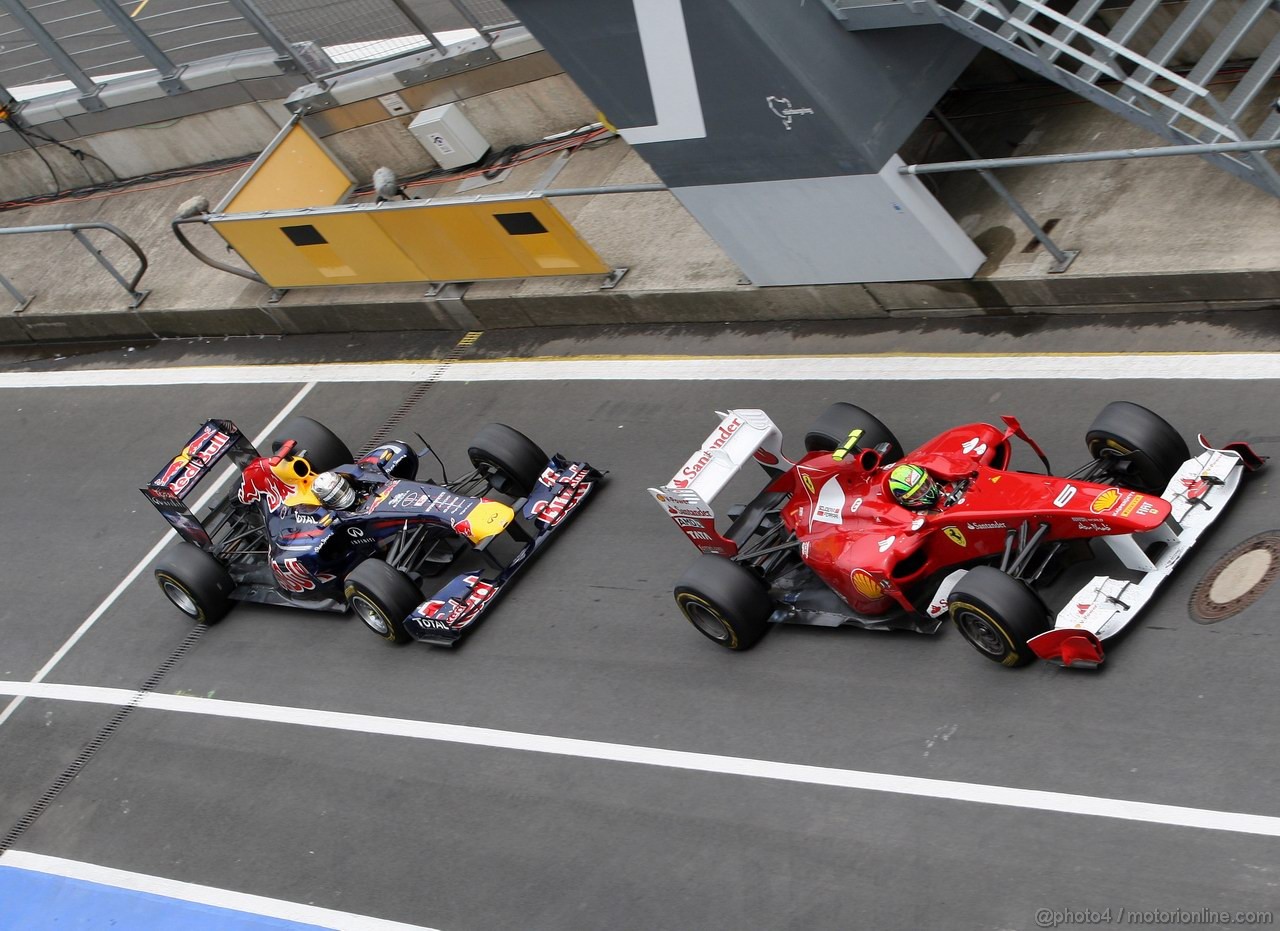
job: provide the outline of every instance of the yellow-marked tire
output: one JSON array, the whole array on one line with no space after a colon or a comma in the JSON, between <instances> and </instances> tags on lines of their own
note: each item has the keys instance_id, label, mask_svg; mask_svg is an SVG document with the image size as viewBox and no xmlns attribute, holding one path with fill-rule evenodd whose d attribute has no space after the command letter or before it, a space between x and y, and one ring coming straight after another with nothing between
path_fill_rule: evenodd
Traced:
<instances>
[{"instance_id":1,"label":"yellow-marked tire","mask_svg":"<svg viewBox=\"0 0 1280 931\"><path fill-rule=\"evenodd\" d=\"M1186 443L1176 429L1158 415L1142 406L1128 401L1114 401L1105 406L1092 423L1086 434L1086 443L1093 458L1113 461L1122 468L1116 471L1122 485L1160 495L1181 465L1190 455Z\"/></svg>"},{"instance_id":2,"label":"yellow-marked tire","mask_svg":"<svg viewBox=\"0 0 1280 931\"><path fill-rule=\"evenodd\" d=\"M379 559L368 559L356 567L347 577L344 584L344 593L348 606L366 627L389 643L402 644L412 639L404 626L404 620L424 600L421 591L408 576Z\"/></svg>"},{"instance_id":3,"label":"yellow-marked tire","mask_svg":"<svg viewBox=\"0 0 1280 931\"><path fill-rule=\"evenodd\" d=\"M766 585L755 573L724 557L703 554L690 568L676 585L674 594L677 606L697 631L726 649L741 651L754 646L766 633L772 606Z\"/></svg>"},{"instance_id":4,"label":"yellow-marked tire","mask_svg":"<svg viewBox=\"0 0 1280 931\"><path fill-rule=\"evenodd\" d=\"M846 443L852 431L857 430L863 431L857 443L859 449L870 449L887 442L889 448L882 461L888 463L895 462L902 458L903 452L901 445L891 430L872 414L852 404L844 402L835 402L822 412L806 432L804 443L807 452L836 450Z\"/></svg>"},{"instance_id":5,"label":"yellow-marked tire","mask_svg":"<svg viewBox=\"0 0 1280 931\"><path fill-rule=\"evenodd\" d=\"M953 622L963 637L983 656L1006 667L1022 666L1036 658L1028 643L1030 639L1050 629L1050 621L1047 609L1037 594L1024 583L993 567L981 566L968 571L954 587L949 597L949 612Z\"/></svg>"},{"instance_id":6,"label":"yellow-marked tire","mask_svg":"<svg viewBox=\"0 0 1280 931\"><path fill-rule=\"evenodd\" d=\"M214 624L223 618L231 606L230 594L235 588L234 582L222 564L210 554L190 543L182 542L163 555L157 564L154 575L162 591L172 604L197 623Z\"/></svg>"}]
</instances>

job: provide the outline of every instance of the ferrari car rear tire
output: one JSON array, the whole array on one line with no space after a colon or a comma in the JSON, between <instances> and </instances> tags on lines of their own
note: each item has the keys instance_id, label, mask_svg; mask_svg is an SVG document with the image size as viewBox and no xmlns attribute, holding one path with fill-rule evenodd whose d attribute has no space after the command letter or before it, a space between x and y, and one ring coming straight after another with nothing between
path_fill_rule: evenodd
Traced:
<instances>
[{"instance_id":1,"label":"ferrari car rear tire","mask_svg":"<svg viewBox=\"0 0 1280 931\"><path fill-rule=\"evenodd\" d=\"M522 433L504 424L492 423L482 428L468 447L468 456L475 467L488 474L493 485L500 492L517 498L529 495L548 464L549 458L540 447Z\"/></svg>"},{"instance_id":2,"label":"ferrari car rear tire","mask_svg":"<svg viewBox=\"0 0 1280 931\"><path fill-rule=\"evenodd\" d=\"M954 587L949 597L949 613L961 635L984 656L1007 667L1022 666L1032 661L1036 656L1028 645L1030 639L1050 629L1048 611L1038 595L1024 583L993 567L979 566L967 572Z\"/></svg>"},{"instance_id":3,"label":"ferrari car rear tire","mask_svg":"<svg viewBox=\"0 0 1280 931\"><path fill-rule=\"evenodd\" d=\"M157 565L154 575L163 593L178 609L198 623L215 624L225 616L231 605L230 596L236 585L225 568L216 558L193 544L183 541L163 556Z\"/></svg>"},{"instance_id":4,"label":"ferrari car rear tire","mask_svg":"<svg viewBox=\"0 0 1280 931\"><path fill-rule=\"evenodd\" d=\"M1122 479L1124 483L1139 490L1160 494L1189 455L1187 445L1177 430L1157 414L1137 404L1126 401L1114 401L1104 407L1086 433L1086 441L1090 454L1096 458L1126 460L1131 463L1131 469Z\"/></svg>"},{"instance_id":5,"label":"ferrari car rear tire","mask_svg":"<svg viewBox=\"0 0 1280 931\"><path fill-rule=\"evenodd\" d=\"M308 417L296 416L285 422L272 437L272 450L285 440L292 439L296 441L295 454L304 456L314 472L324 472L353 461L352 453L343 441L324 425Z\"/></svg>"},{"instance_id":6,"label":"ferrari car rear tire","mask_svg":"<svg viewBox=\"0 0 1280 931\"><path fill-rule=\"evenodd\" d=\"M365 626L388 642L399 644L407 643L411 638L404 626L404 619L424 600L421 591L406 575L380 559L368 559L356 567L345 579L344 592L348 605Z\"/></svg>"},{"instance_id":7,"label":"ferrari car rear tire","mask_svg":"<svg viewBox=\"0 0 1280 931\"><path fill-rule=\"evenodd\" d=\"M772 607L765 584L757 575L739 564L720 556L704 554L689 569L675 587L675 600L682 613L700 633L727 649L742 651L754 646L766 633Z\"/></svg>"},{"instance_id":8,"label":"ferrari car rear tire","mask_svg":"<svg viewBox=\"0 0 1280 931\"><path fill-rule=\"evenodd\" d=\"M858 442L859 449L871 449L882 443L888 443L890 448L884 457L883 462L893 462L902 458L903 452L901 445L891 430L872 414L854 405L843 402L835 402L822 412L805 434L805 451L832 451L843 445L854 430L863 430Z\"/></svg>"}]
</instances>

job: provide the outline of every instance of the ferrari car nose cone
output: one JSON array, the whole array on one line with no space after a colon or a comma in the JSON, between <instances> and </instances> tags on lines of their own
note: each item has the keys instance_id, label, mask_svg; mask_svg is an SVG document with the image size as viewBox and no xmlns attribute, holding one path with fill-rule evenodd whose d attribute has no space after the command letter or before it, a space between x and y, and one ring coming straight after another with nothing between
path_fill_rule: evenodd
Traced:
<instances>
[{"instance_id":1,"label":"ferrari car nose cone","mask_svg":"<svg viewBox=\"0 0 1280 931\"><path fill-rule=\"evenodd\" d=\"M1232 550L1216 563L1193 590L1190 608L1193 618L1203 624L1215 623L1237 614L1258 600L1280 572L1280 534L1268 532L1249 539Z\"/></svg>"}]
</instances>

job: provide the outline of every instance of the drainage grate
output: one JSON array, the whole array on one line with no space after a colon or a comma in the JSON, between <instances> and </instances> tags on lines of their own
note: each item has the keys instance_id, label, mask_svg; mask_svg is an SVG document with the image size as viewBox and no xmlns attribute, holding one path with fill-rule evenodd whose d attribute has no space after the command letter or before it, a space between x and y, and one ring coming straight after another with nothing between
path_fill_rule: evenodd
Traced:
<instances>
[{"instance_id":1,"label":"drainage grate","mask_svg":"<svg viewBox=\"0 0 1280 931\"><path fill-rule=\"evenodd\" d=\"M197 642L208 628L203 624L197 624L175 650L147 679L126 705L118 708L109 721L90 741L54 781L36 802L0 840L0 854L11 848L25 831L43 814L67 785L71 783L96 753L115 732L148 692L154 691L163 679Z\"/></svg>"},{"instance_id":2,"label":"drainage grate","mask_svg":"<svg viewBox=\"0 0 1280 931\"><path fill-rule=\"evenodd\" d=\"M438 380L449 365L456 361L483 335L483 331L472 331L465 334L428 376L426 380L417 384L410 390L401 404L373 435L358 455L363 456L388 439L391 433Z\"/></svg>"},{"instance_id":3,"label":"drainage grate","mask_svg":"<svg viewBox=\"0 0 1280 931\"><path fill-rule=\"evenodd\" d=\"M1257 601L1280 573L1280 532L1270 531L1244 541L1221 558L1197 584L1193 590L1189 606L1192 619L1202 624L1212 624L1236 615Z\"/></svg>"}]
</instances>

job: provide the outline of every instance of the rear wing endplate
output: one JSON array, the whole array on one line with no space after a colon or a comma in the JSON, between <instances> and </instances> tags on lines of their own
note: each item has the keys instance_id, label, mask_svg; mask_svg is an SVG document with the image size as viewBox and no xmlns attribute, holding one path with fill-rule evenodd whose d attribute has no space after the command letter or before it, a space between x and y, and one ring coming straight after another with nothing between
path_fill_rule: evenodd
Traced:
<instances>
[{"instance_id":1,"label":"rear wing endplate","mask_svg":"<svg viewBox=\"0 0 1280 931\"><path fill-rule=\"evenodd\" d=\"M242 469L258 456L258 451L231 421L212 419L205 422L182 449L141 491L184 540L205 549L211 546L209 534L183 501L225 456L229 455L238 468Z\"/></svg>"},{"instance_id":2,"label":"rear wing endplate","mask_svg":"<svg viewBox=\"0 0 1280 931\"><path fill-rule=\"evenodd\" d=\"M663 487L649 489L650 493L701 552L732 557L737 553L737 545L721 535L715 528L715 515L709 504L748 461L754 460L772 474L791 463L782 455L782 433L762 410L744 409L716 413L722 418L719 425Z\"/></svg>"}]
</instances>

